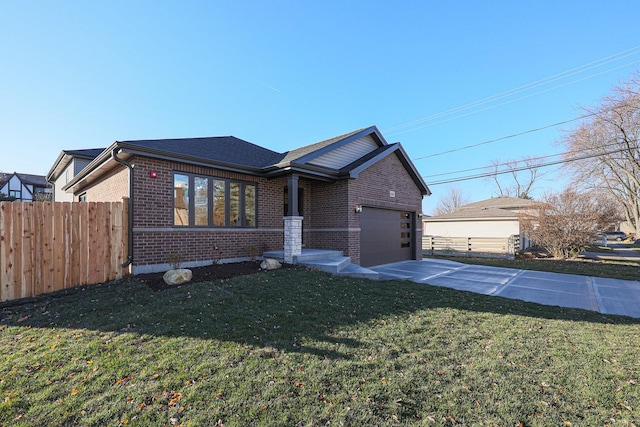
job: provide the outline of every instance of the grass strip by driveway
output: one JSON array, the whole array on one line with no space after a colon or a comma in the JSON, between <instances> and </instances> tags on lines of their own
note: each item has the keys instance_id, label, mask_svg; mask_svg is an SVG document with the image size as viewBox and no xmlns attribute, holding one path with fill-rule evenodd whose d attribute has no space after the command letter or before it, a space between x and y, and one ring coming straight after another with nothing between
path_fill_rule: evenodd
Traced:
<instances>
[{"instance_id":1,"label":"grass strip by driveway","mask_svg":"<svg viewBox=\"0 0 640 427\"><path fill-rule=\"evenodd\" d=\"M399 281L381 282L338 277L294 268L211 283L201 283L155 293L134 279L75 290L22 304L2 305L0 380L0 426L134 425L139 426L184 425L264 426L377 425L499 425L522 426L636 425L640 423L640 323L635 319L602 315L594 312L546 306Z\"/></svg>"},{"instance_id":2,"label":"grass strip by driveway","mask_svg":"<svg viewBox=\"0 0 640 427\"><path fill-rule=\"evenodd\" d=\"M445 259L462 263L480 265L527 270L531 270L599 277L638 281L640 278L640 266L635 262L607 261L594 261L579 259L560 260L554 259L516 259L512 260L499 258L450 257L433 256L425 257L426 258Z\"/></svg>"}]
</instances>

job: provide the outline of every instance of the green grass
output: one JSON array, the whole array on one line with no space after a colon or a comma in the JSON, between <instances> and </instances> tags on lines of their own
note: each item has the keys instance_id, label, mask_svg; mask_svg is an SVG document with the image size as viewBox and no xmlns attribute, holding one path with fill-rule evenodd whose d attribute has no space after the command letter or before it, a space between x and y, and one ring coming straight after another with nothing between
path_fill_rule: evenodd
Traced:
<instances>
[{"instance_id":1,"label":"green grass","mask_svg":"<svg viewBox=\"0 0 640 427\"><path fill-rule=\"evenodd\" d=\"M529 426L636 425L640 424L640 320L580 310L552 307L406 282L381 282L344 278L293 268L213 283L201 283L156 293L134 280L88 287L18 304L2 305L0 380L0 426L136 425L147 426L176 425L281 426L359 425L364 426L441 425Z\"/></svg>"}]
</instances>

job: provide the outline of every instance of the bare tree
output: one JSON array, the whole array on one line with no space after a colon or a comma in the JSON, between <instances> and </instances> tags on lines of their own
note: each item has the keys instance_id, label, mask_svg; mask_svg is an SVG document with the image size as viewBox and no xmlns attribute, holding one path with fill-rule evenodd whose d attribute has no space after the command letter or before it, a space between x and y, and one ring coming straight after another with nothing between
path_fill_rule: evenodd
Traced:
<instances>
[{"instance_id":1,"label":"bare tree","mask_svg":"<svg viewBox=\"0 0 640 427\"><path fill-rule=\"evenodd\" d=\"M640 227L640 141L640 80L636 77L614 88L612 95L603 98L596 107L583 110L588 118L569 133L564 142L566 150L565 158L567 162L565 166L572 174L574 181L585 189L594 189L606 191L622 206L625 219L634 227L637 235Z\"/></svg>"},{"instance_id":2,"label":"bare tree","mask_svg":"<svg viewBox=\"0 0 640 427\"><path fill-rule=\"evenodd\" d=\"M458 186L450 185L447 190L447 194L442 197L439 201L438 205L433 209L433 215L440 215L449 213L453 212L457 208L466 204L470 203L470 199L468 195L462 192L462 191Z\"/></svg>"},{"instance_id":3,"label":"bare tree","mask_svg":"<svg viewBox=\"0 0 640 427\"><path fill-rule=\"evenodd\" d=\"M543 247L556 257L561 258L575 257L582 251L589 246L599 231L605 230L618 221L620 217L616 205L607 196L597 192L581 193L573 189L567 189L560 193L544 195L540 201L526 212L521 213L521 225L528 236L535 244Z\"/></svg>"},{"instance_id":4,"label":"bare tree","mask_svg":"<svg viewBox=\"0 0 640 427\"><path fill-rule=\"evenodd\" d=\"M527 199L531 199L531 193L537 180L545 175L541 171L542 163L542 159L529 156L525 156L518 160L501 161L496 159L492 161L490 168L490 176L488 179L493 180L497 187L497 195Z\"/></svg>"}]
</instances>

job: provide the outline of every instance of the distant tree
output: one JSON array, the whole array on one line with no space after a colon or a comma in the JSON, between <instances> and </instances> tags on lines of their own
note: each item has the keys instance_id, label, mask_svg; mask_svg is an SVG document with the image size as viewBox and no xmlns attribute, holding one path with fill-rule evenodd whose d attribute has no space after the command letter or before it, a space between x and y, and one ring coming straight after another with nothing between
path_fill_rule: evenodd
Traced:
<instances>
[{"instance_id":1,"label":"distant tree","mask_svg":"<svg viewBox=\"0 0 640 427\"><path fill-rule=\"evenodd\" d=\"M15 201L16 199L16 197L14 196L9 196L4 193L1 193L0 191L0 201Z\"/></svg>"},{"instance_id":2,"label":"distant tree","mask_svg":"<svg viewBox=\"0 0 640 427\"><path fill-rule=\"evenodd\" d=\"M634 226L637 235L640 230L640 80L637 75L614 89L612 95L605 97L594 108L584 108L586 119L568 134L564 142L566 150L565 160L570 160L564 165L570 172L575 183L584 189L593 189L605 191L617 200L624 211L624 216L628 223Z\"/></svg>"},{"instance_id":3,"label":"distant tree","mask_svg":"<svg viewBox=\"0 0 640 427\"><path fill-rule=\"evenodd\" d=\"M610 227L620 219L620 213L615 203L608 197L602 193L593 192L581 193L569 188L560 193L545 194L540 201L521 214L520 220L523 228L528 237L536 244L548 250L554 257L563 258L575 257L591 244L597 233Z\"/></svg>"},{"instance_id":4,"label":"distant tree","mask_svg":"<svg viewBox=\"0 0 640 427\"><path fill-rule=\"evenodd\" d=\"M497 186L497 195L504 197L513 197L525 199L531 199L531 193L538 179L545 175L541 173L542 159L528 156L525 156L518 160L501 161L496 159L491 162L489 177Z\"/></svg>"},{"instance_id":5,"label":"distant tree","mask_svg":"<svg viewBox=\"0 0 640 427\"><path fill-rule=\"evenodd\" d=\"M453 212L457 208L466 204L470 203L470 199L467 194L463 193L459 187L453 185L448 187L447 192L440 200L438 204L433 211L433 215L440 215L449 213Z\"/></svg>"},{"instance_id":6,"label":"distant tree","mask_svg":"<svg viewBox=\"0 0 640 427\"><path fill-rule=\"evenodd\" d=\"M44 202L53 201L53 195L52 193L42 192L35 192L33 195L33 201Z\"/></svg>"}]
</instances>

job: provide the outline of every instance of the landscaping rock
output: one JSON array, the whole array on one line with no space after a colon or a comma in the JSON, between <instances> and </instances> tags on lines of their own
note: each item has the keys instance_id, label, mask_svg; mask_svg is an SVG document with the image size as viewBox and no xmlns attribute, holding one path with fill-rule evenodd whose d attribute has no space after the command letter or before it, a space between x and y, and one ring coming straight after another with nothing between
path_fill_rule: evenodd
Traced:
<instances>
[{"instance_id":1,"label":"landscaping rock","mask_svg":"<svg viewBox=\"0 0 640 427\"><path fill-rule=\"evenodd\" d=\"M265 258L260 265L260 268L264 270L271 270L280 269L283 265L278 261L274 259L271 259Z\"/></svg>"},{"instance_id":2,"label":"landscaping rock","mask_svg":"<svg viewBox=\"0 0 640 427\"><path fill-rule=\"evenodd\" d=\"M176 285L180 285L188 282L192 279L193 275L191 270L187 269L175 269L167 271L163 276L163 279L166 284L171 286Z\"/></svg>"}]
</instances>

